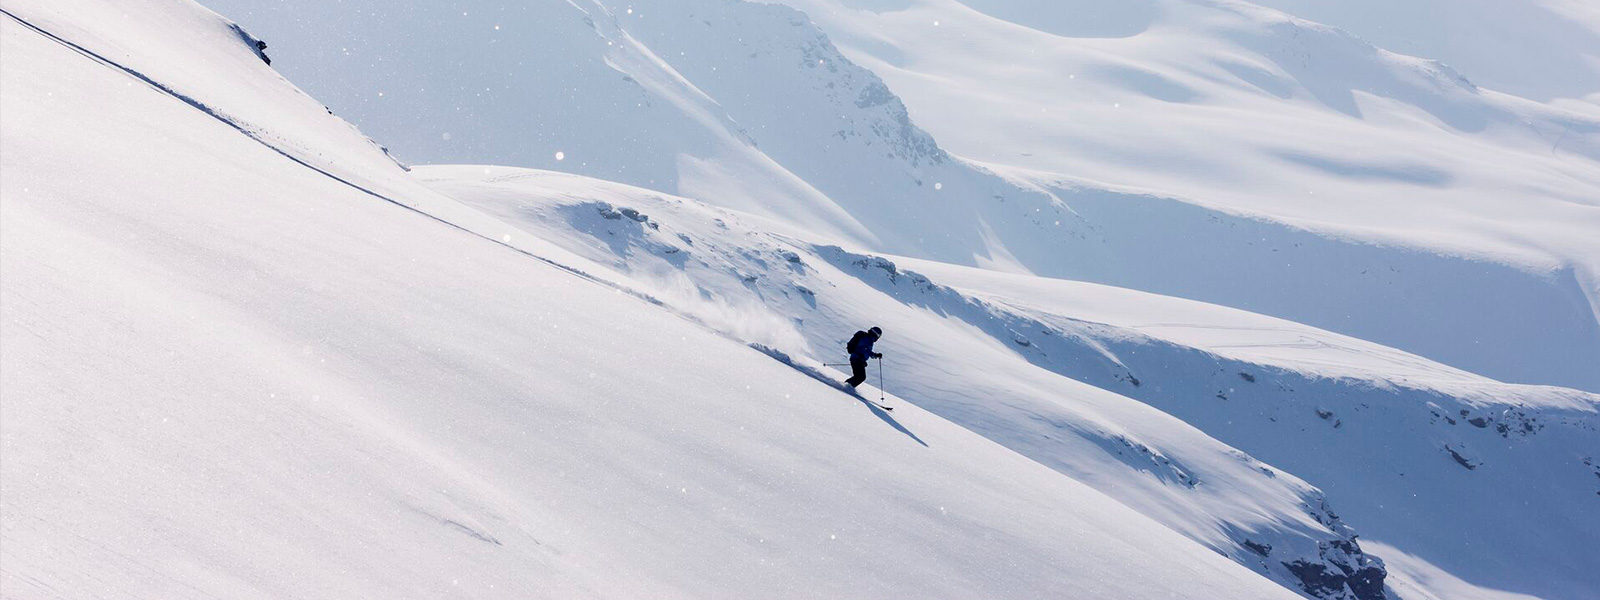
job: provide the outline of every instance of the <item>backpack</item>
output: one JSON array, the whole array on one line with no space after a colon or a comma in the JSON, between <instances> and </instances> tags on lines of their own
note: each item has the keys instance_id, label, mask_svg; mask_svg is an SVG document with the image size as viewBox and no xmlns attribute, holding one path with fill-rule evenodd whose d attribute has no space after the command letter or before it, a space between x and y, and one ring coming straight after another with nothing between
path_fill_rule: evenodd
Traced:
<instances>
[{"instance_id":1,"label":"backpack","mask_svg":"<svg viewBox=\"0 0 1600 600\"><path fill-rule=\"evenodd\" d=\"M846 348L848 353L853 356L858 352L858 346L861 339L869 335L866 331L857 331L854 335L846 344Z\"/></svg>"}]
</instances>

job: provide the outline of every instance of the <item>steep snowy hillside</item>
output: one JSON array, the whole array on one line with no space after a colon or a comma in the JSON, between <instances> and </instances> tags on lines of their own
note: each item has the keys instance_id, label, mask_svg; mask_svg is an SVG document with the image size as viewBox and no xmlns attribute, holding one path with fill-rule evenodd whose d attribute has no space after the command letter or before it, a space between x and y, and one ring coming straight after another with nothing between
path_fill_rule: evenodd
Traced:
<instances>
[{"instance_id":1,"label":"steep snowy hillside","mask_svg":"<svg viewBox=\"0 0 1600 600\"><path fill-rule=\"evenodd\" d=\"M1309 547L1291 545L1301 536L1322 537L1324 558L1340 543L1303 519L1307 510L1350 541L1344 522L1406 557L1476 584L1561 598L1578 598L1598 585L1583 549L1600 539L1600 521L1593 512L1600 441L1600 396L1568 389L1504 384L1371 343L1243 311L1091 284L1043 279L902 258L890 259L807 242L764 220L635 188L551 172L464 166L418 168L416 174L435 188L587 258L623 269L661 291L670 304L701 307L706 320L734 334L822 361L837 360L846 334L870 322L886 328L884 376L896 394L1089 484L1245 564L1273 568L1280 580L1314 593L1316 579L1293 566ZM1321 494L1280 470L1167 421L1135 398L1326 489L1343 522L1326 509ZM1421 582L1408 598L1452 595Z\"/></svg>"},{"instance_id":2,"label":"steep snowy hillside","mask_svg":"<svg viewBox=\"0 0 1600 600\"><path fill-rule=\"evenodd\" d=\"M1413 56L1436 59L1472 75L1474 81L1492 89L1530 99L1561 104L1577 110L1600 110L1600 5L1582 0L1536 0L1514 3L1491 0L1348 0L1336 3L1311 0L1256 0L1256 4L1272 7L1308 19L1345 29L1383 48ZM1586 100L1598 106L1584 107L1567 99Z\"/></svg>"},{"instance_id":3,"label":"steep snowy hillside","mask_svg":"<svg viewBox=\"0 0 1600 600\"><path fill-rule=\"evenodd\" d=\"M1344 32L1239 2L1204 0L1038 2L926 0L793 0L785 6L730 0L515 2L484 0L397 7L375 0L338 3L216 1L211 4L284 42L281 67L364 128L414 160L550 168L660 189L796 224L856 247L959 264L1093 281L1213 302L1290 319L1402 349L1501 380L1600 390L1600 249L1592 232L1600 228L1600 116L1545 105L1474 86L1469 72L1385 51ZM1556 46L1572 41L1559 28L1545 32Z\"/></svg>"},{"instance_id":4,"label":"steep snowy hillside","mask_svg":"<svg viewBox=\"0 0 1600 600\"><path fill-rule=\"evenodd\" d=\"M1549 106L1473 85L1473 73L1380 49L1341 30L1229 0L1089 1L1054 3L935 0L795 0L858 62L878 74L907 101L914 119L954 153L1057 196L1088 224L1090 243L1076 245L1062 268L1044 272L1210 301L1287 318L1402 348L1499 379L1600 389L1600 235L1600 115ZM1565 21L1546 19L1538 34L1556 45L1579 43ZM1559 67L1546 60L1525 66L1500 56L1507 68L1552 74ZM1443 37L1460 33L1429 23Z\"/></svg>"},{"instance_id":5,"label":"steep snowy hillside","mask_svg":"<svg viewBox=\"0 0 1600 600\"><path fill-rule=\"evenodd\" d=\"M1352 533L1333 515L1319 491L1142 404L1029 365L1001 343L972 329L974 323L908 309L903 300L874 292L869 275L854 274L849 258L835 248L821 250L769 232L771 225L687 201L575 176L507 168L419 167L417 175L440 190L584 256L630 270L636 279L653 284L667 303L704 316L708 323L788 355L811 355L813 361L839 360L840 337L873 322L890 332L883 376L898 394L1040 462L1088 483L1243 564L1261 568L1294 589L1318 590L1295 570L1303 569L1334 581L1328 589L1381 587L1382 566L1362 556ZM1277 547L1273 561L1254 554L1251 548Z\"/></svg>"},{"instance_id":6,"label":"steep snowy hillside","mask_svg":"<svg viewBox=\"0 0 1600 600\"><path fill-rule=\"evenodd\" d=\"M146 3L144 19L120 19L124 3L78 3L70 15L47 3L6 2L0 33L4 96L0 161L3 379L0 594L10 597L885 597L1099 597L1288 598L1294 595L1097 492L902 401L891 417L753 350L573 270L558 269L509 242L440 220L454 205L417 185L365 145L295 136L317 128L320 110L299 111L282 80L243 70L233 75L262 92L253 103L210 96L207 64L243 69L255 57L222 19L186 3ZM127 65L167 42L193 45L157 64ZM229 117L248 105L263 111L247 127ZM357 187L356 180L385 184L385 193Z\"/></svg>"},{"instance_id":7,"label":"steep snowy hillside","mask_svg":"<svg viewBox=\"0 0 1600 600\"><path fill-rule=\"evenodd\" d=\"M264 24L271 46L190 0L3 0L0 137L0 373L0 595L91 597L968 597L1432 599L1591 598L1600 581L1590 549L1600 543L1600 396L1600 344L1600 118L1563 87L1531 100L1478 87L1450 66L1385 51L1343 31L1233 0L1019 2L1014 0L734 0L211 3ZM888 330L866 397L884 396L892 411L837 389L844 338L872 323ZM350 117L405 158L549 167L403 166L333 111ZM1525 55L1571 45L1555 37Z\"/></svg>"}]
</instances>

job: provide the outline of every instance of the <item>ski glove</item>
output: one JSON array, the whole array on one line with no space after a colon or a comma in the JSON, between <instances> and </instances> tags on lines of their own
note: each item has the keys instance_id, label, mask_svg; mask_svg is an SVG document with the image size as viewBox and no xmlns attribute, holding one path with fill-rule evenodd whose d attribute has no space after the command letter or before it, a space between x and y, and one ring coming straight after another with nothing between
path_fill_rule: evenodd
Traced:
<instances>
[{"instance_id":1,"label":"ski glove","mask_svg":"<svg viewBox=\"0 0 1600 600\"><path fill-rule=\"evenodd\" d=\"M883 355L882 353L874 353L871 355L873 359L874 358L880 359L884 356Z\"/></svg>"}]
</instances>

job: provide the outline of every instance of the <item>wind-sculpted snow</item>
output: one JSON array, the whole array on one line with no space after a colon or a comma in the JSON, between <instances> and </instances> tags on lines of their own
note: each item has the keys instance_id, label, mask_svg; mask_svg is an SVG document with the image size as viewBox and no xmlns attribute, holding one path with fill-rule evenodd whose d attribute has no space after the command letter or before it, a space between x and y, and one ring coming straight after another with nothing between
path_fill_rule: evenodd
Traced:
<instances>
[{"instance_id":1,"label":"wind-sculpted snow","mask_svg":"<svg viewBox=\"0 0 1600 600\"><path fill-rule=\"evenodd\" d=\"M500 170L490 179L473 167L418 167L417 174L436 188L579 254L646 280L685 276L706 300L766 308L774 316L788 316L816 359L827 362L850 332L873 323L884 327L887 385L900 396L1078 478L1249 565L1267 565L1294 589L1320 589L1329 572L1349 578L1363 569L1353 536L1311 490L1292 493L1280 504L1269 495L1234 496L1243 488L1305 485L1286 473L1304 476L1326 491L1355 530L1440 565L1470 581L1567 597L1587 584L1570 551L1600 537L1600 525L1585 508L1599 488L1577 457L1594 455L1600 397L1569 389L1505 384L1370 342L1237 310L1091 284L1035 278L815 245L765 220L647 191L548 172ZM1210 441L1188 446L1130 399L1154 406L1247 453ZM1322 531L1319 546L1281 528L1309 507L1322 511L1305 527ZM1479 536L1493 536L1497 544L1470 548ZM1531 509L1505 514L1508 501Z\"/></svg>"},{"instance_id":2,"label":"wind-sculpted snow","mask_svg":"<svg viewBox=\"0 0 1600 600\"><path fill-rule=\"evenodd\" d=\"M380 162L361 163L371 148L325 146L323 160L346 168L338 179L164 91L204 87L181 74L193 58L173 59L156 88L8 19L1 23L0 270L0 455L1 597L468 598L1185 597L1288 598L1286 591L1108 497L901 400L889 423L838 391L656 304L595 280L602 267L506 228L490 238L492 219L463 211ZM179 41L201 29L228 41L199 49L254 55L227 26L182 3L147 6ZM256 122L261 131L290 130L316 118L279 104L298 123ZM357 189L349 181L389 181L388 199ZM121 14L103 5L76 17L109 21ZM91 48L88 40L52 27L62 39ZM267 89L282 82L246 78Z\"/></svg>"},{"instance_id":3,"label":"wind-sculpted snow","mask_svg":"<svg viewBox=\"0 0 1600 600\"><path fill-rule=\"evenodd\" d=\"M158 0L47 2L23 0L6 3L6 14L79 52L123 71L143 83L178 98L289 156L337 176L355 179L355 184L382 192L403 174L386 151L279 76L268 66L261 41L236 24L195 5L171 10L178 2Z\"/></svg>"},{"instance_id":4,"label":"wind-sculpted snow","mask_svg":"<svg viewBox=\"0 0 1600 600\"><path fill-rule=\"evenodd\" d=\"M1322 2L1314 0L1256 0L1256 4L1272 7L1294 15L1345 29L1379 46L1402 53L1439 60L1466 71L1492 89L1540 101L1575 99L1600 102L1600 65L1595 62L1600 46L1600 9L1591 3L1569 0L1535 0L1511 5L1494 2L1463 2L1452 0L1351 0L1340 2Z\"/></svg>"},{"instance_id":5,"label":"wind-sculpted snow","mask_svg":"<svg viewBox=\"0 0 1600 600\"><path fill-rule=\"evenodd\" d=\"M277 64L406 155L435 163L471 162L557 169L658 189L781 220L854 247L957 264L1099 282L1238 307L1368 339L1501 380L1600 390L1600 276L1593 230L1600 227L1600 116L1533 102L1480 87L1459 67L1374 46L1356 35L1242 2L1207 0L1029 2L924 0L793 0L782 3L688 0L635 5L605 1L431 3L399 10L377 1L264 4L217 0L214 4L274 36L286 36ZM304 35L303 14L320 15L343 35Z\"/></svg>"},{"instance_id":6,"label":"wind-sculpted snow","mask_svg":"<svg viewBox=\"0 0 1600 600\"><path fill-rule=\"evenodd\" d=\"M847 0L796 0L847 56L882 77L944 149L1019 183L1050 192L1070 210L1070 219L1042 210L1052 246L1037 253L1017 235L1002 236L1008 249L1035 274L1100 282L1245 308L1378 342L1506 381L1560 385L1600 392L1600 246L1600 206L1600 113L1571 104L1545 105L1478 85L1463 65L1405 55L1408 48L1381 48L1344 31L1238 1L1158 1L1147 26L1118 39L1054 28L1054 3L907 1L886 11ZM1560 21L1537 18L1546 8L1474 5L1445 11L1472 20L1501 12L1520 13L1490 27L1545 23L1522 34L1558 47L1575 43ZM1139 3L1072 2L1096 19L1138 21ZM1454 37L1431 18L1393 26ZM1527 72L1556 72L1563 56L1527 68ZM1387 2L1394 11L1436 2ZM1317 12L1349 12L1347 3L1332 3Z\"/></svg>"},{"instance_id":7,"label":"wind-sculpted snow","mask_svg":"<svg viewBox=\"0 0 1600 600\"><path fill-rule=\"evenodd\" d=\"M809 10L731 0L625 5L611 1L338 4L356 18L311 18L327 58L308 68L304 40L272 41L272 66L350 79L382 139L471 158L563 168L692 195L711 204L577 176L505 167L406 167L271 69L260 37L188 1L13 1L4 6L4 307L3 595L297 597L1288 597L1418 600L1527 593L1572 599L1600 586L1583 550L1600 540L1596 396L1493 379L1595 386L1593 203L1596 120L1582 113L1494 93L1446 64L1389 53L1345 32L1235 1L1139 1L1076 19L1094 0L1043 5L992 0L796 1ZM831 368L850 332L874 324L887 330L872 378L894 412L846 395ZM1146 291L1035 277L1032 273L1110 282Z\"/></svg>"},{"instance_id":8,"label":"wind-sculpted snow","mask_svg":"<svg viewBox=\"0 0 1600 600\"><path fill-rule=\"evenodd\" d=\"M981 305L958 299L916 301L874 289L880 278L912 294L932 284L913 274L899 274L887 260L809 246L791 237L764 232L764 220L642 190L553 173L496 168L496 176L484 177L480 167L419 167L415 173L439 190L590 259L621 269L644 281L685 277L696 285L703 301L764 307L770 315L790 315L813 361L826 362L851 331L871 323L885 327L883 368L890 391L1062 472L1084 481L1201 542L1296 589L1306 589L1294 569L1382 582L1381 563L1358 552L1338 556L1328 548L1359 548L1354 533L1332 515L1316 489L1137 402L1028 365L1002 342L987 338L983 331L1010 332ZM1274 547L1271 561L1248 549L1247 543ZM769 350L787 364L797 364L788 351ZM1372 597L1328 593L1318 598Z\"/></svg>"},{"instance_id":9,"label":"wind-sculpted snow","mask_svg":"<svg viewBox=\"0 0 1600 600\"><path fill-rule=\"evenodd\" d=\"M1232 315L1213 307L1203 319L1175 301L1140 301L1126 293L1086 285L992 274L921 261L905 261L934 275L901 269L898 283L885 278L883 269L858 268L880 288L913 305L932 305L984 328L996 340L1012 340L1016 352L1038 366L1147 402L1228 443L1316 483L1337 501L1344 516L1367 535L1431 559L1438 566L1487 585L1568 598L1594 584L1569 550L1600 540L1600 524L1585 501L1600 492L1582 458L1600 453L1600 396L1571 389L1503 384L1373 344L1292 324ZM930 281L956 281L960 291ZM884 260L854 256L850 264ZM1490 547L1473 543L1486 537L1496 540ZM1507 504L1526 508L1507 514ZM1506 566L1507 554L1520 560Z\"/></svg>"}]
</instances>

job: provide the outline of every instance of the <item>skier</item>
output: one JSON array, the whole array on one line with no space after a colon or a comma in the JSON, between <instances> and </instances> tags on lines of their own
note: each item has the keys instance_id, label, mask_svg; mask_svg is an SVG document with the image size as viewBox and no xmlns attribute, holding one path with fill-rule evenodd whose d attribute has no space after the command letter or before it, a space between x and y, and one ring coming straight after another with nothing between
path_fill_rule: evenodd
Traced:
<instances>
[{"instance_id":1,"label":"skier","mask_svg":"<svg viewBox=\"0 0 1600 600\"><path fill-rule=\"evenodd\" d=\"M844 382L855 388L866 380L866 366L869 358L882 358L882 354L873 351L873 344L882 336L882 331L879 327L873 326L869 330L856 332L847 344L852 372L852 376Z\"/></svg>"}]
</instances>

